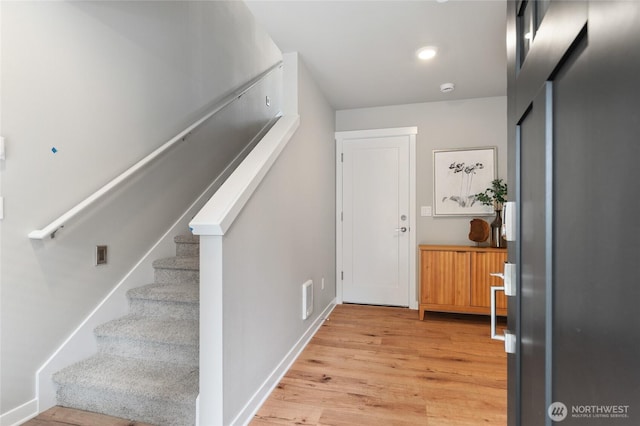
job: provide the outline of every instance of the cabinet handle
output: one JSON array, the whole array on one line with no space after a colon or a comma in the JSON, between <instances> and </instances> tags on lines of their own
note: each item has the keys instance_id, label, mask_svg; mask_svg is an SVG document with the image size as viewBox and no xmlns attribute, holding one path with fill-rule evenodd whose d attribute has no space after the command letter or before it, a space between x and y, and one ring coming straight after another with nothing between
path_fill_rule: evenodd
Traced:
<instances>
[{"instance_id":1,"label":"cabinet handle","mask_svg":"<svg viewBox=\"0 0 640 426\"><path fill-rule=\"evenodd\" d=\"M491 311L490 309L491 316L491 338L496 340L505 341L505 335L498 335L496 332L496 292L505 290L505 286L491 286Z\"/></svg>"}]
</instances>

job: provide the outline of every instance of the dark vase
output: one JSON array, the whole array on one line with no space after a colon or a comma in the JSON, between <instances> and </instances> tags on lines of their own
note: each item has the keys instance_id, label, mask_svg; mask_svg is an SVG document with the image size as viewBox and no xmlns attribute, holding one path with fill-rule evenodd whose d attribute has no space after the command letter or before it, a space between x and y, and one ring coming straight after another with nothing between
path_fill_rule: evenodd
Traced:
<instances>
[{"instance_id":1,"label":"dark vase","mask_svg":"<svg viewBox=\"0 0 640 426\"><path fill-rule=\"evenodd\" d=\"M494 220L490 223L491 229L491 234L490 239L491 243L491 247L498 248L506 248L506 240L502 236L502 223L501 210L495 210L496 216Z\"/></svg>"}]
</instances>

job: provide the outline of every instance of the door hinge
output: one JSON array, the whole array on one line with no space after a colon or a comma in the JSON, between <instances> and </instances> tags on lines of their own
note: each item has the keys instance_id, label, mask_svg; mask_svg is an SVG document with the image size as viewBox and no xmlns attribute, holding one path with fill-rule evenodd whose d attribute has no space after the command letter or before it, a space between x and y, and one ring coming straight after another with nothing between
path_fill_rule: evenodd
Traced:
<instances>
[{"instance_id":1,"label":"door hinge","mask_svg":"<svg viewBox=\"0 0 640 426\"><path fill-rule=\"evenodd\" d=\"M341 162L344 162L344 153L341 153Z\"/></svg>"},{"instance_id":2,"label":"door hinge","mask_svg":"<svg viewBox=\"0 0 640 426\"><path fill-rule=\"evenodd\" d=\"M345 272L341 271L341 280L344 280L344 273Z\"/></svg>"},{"instance_id":3,"label":"door hinge","mask_svg":"<svg viewBox=\"0 0 640 426\"><path fill-rule=\"evenodd\" d=\"M343 212L341 212L340 219L342 223L343 220Z\"/></svg>"}]
</instances>

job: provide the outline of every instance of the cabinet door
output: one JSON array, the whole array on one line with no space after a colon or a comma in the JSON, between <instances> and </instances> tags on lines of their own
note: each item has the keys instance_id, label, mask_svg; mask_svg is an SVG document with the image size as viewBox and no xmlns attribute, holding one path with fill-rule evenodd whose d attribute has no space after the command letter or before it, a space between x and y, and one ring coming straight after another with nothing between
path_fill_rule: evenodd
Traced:
<instances>
[{"instance_id":1,"label":"cabinet door","mask_svg":"<svg viewBox=\"0 0 640 426\"><path fill-rule=\"evenodd\" d=\"M422 274L421 303L456 306L468 306L469 302L469 282L470 254L467 252L445 251L422 251L422 257L421 261L422 269Z\"/></svg>"},{"instance_id":2,"label":"cabinet door","mask_svg":"<svg viewBox=\"0 0 640 426\"><path fill-rule=\"evenodd\" d=\"M503 280L498 277L494 277L489 274L494 273L504 272L504 264L507 256L506 252L475 252L471 254L471 289L470 302L471 306L486 307L490 307L490 286L503 286ZM496 307L499 309L507 309L507 299L503 292L498 292L496 296Z\"/></svg>"}]
</instances>

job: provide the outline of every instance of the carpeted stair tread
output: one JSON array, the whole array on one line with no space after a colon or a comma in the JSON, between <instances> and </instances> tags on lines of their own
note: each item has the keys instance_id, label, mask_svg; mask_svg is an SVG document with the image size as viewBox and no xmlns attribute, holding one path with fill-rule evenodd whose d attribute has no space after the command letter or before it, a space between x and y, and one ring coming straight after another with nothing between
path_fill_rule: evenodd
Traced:
<instances>
[{"instance_id":1,"label":"carpeted stair tread","mask_svg":"<svg viewBox=\"0 0 640 426\"><path fill-rule=\"evenodd\" d=\"M140 299L184 303L199 303L199 288L197 284L168 283L166 284L153 283L141 287L133 288L126 293L130 299Z\"/></svg>"},{"instance_id":2,"label":"carpeted stair tread","mask_svg":"<svg viewBox=\"0 0 640 426\"><path fill-rule=\"evenodd\" d=\"M106 323L99 326L94 330L97 337L114 337L134 340L155 342L182 345L198 345L199 328L198 321L192 320L182 320L171 318L158 318L142 316L129 315Z\"/></svg>"},{"instance_id":3,"label":"carpeted stair tread","mask_svg":"<svg viewBox=\"0 0 640 426\"><path fill-rule=\"evenodd\" d=\"M53 379L58 385L67 386L73 386L146 397L170 401L174 403L194 403L199 391L198 380L199 368L162 362L134 359L104 354L98 354L64 369L54 374Z\"/></svg>"},{"instance_id":4,"label":"carpeted stair tread","mask_svg":"<svg viewBox=\"0 0 640 426\"><path fill-rule=\"evenodd\" d=\"M174 238L174 242L177 244L199 244L199 235L186 234L184 235L179 235L175 237Z\"/></svg>"},{"instance_id":5,"label":"carpeted stair tread","mask_svg":"<svg viewBox=\"0 0 640 426\"><path fill-rule=\"evenodd\" d=\"M164 269L187 270L199 270L199 257L191 256L176 256L155 260L153 263L153 267L157 269Z\"/></svg>"}]
</instances>

